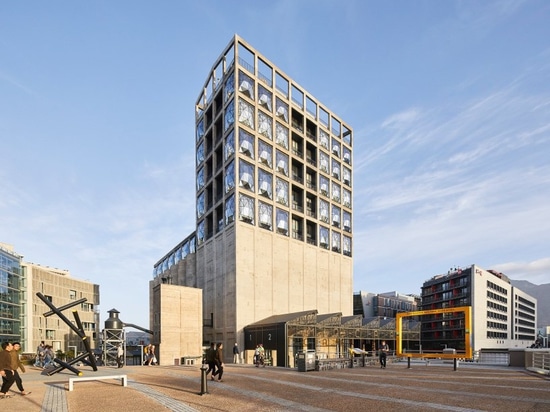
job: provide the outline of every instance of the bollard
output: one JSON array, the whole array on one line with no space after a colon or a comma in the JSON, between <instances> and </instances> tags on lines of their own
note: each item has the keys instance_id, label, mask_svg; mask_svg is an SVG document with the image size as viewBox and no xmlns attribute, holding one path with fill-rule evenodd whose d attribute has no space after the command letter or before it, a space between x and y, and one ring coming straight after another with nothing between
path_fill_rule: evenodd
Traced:
<instances>
[{"instance_id":1,"label":"bollard","mask_svg":"<svg viewBox=\"0 0 550 412\"><path fill-rule=\"evenodd\" d=\"M200 395L208 394L208 390L207 386L208 386L207 374L207 370L208 370L207 366L203 364L200 369L201 371L201 390Z\"/></svg>"}]
</instances>

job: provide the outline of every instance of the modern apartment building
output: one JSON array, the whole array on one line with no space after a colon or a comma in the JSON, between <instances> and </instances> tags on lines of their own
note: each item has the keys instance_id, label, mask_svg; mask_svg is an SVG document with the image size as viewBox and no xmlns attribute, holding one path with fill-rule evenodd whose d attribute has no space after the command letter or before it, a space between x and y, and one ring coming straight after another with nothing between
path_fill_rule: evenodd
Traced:
<instances>
[{"instance_id":1,"label":"modern apartment building","mask_svg":"<svg viewBox=\"0 0 550 412\"><path fill-rule=\"evenodd\" d=\"M243 327L274 315L313 310L323 313L353 314L352 207L352 129L340 118L236 34L212 66L196 103L196 231L155 265L155 279L151 284L168 283L200 288L203 292L204 341L223 341L229 349L236 342L244 348Z\"/></svg>"},{"instance_id":2,"label":"modern apartment building","mask_svg":"<svg viewBox=\"0 0 550 412\"><path fill-rule=\"evenodd\" d=\"M72 350L78 353L85 351L85 347L80 337L62 320L55 314L45 317L45 313L50 312L50 308L35 294L39 292L43 295L57 308L64 306L85 298L85 301L62 312L65 317L74 322L73 311L77 311L81 321L88 340L92 349L99 347L99 312L97 307L100 300L99 285L73 278L68 270L63 270L28 262L22 262L22 266L27 282L26 295L23 300L29 303L26 317L28 324L29 335L27 340L29 344L24 350L32 353L41 341L52 346L54 351L60 350L64 352Z\"/></svg>"},{"instance_id":3,"label":"modern apartment building","mask_svg":"<svg viewBox=\"0 0 550 412\"><path fill-rule=\"evenodd\" d=\"M404 312L410 312L418 310L418 306L420 302L420 296L399 293L395 291L377 294L361 291L354 294L354 315L360 314L365 318L375 317L390 318L395 318L397 313Z\"/></svg>"},{"instance_id":4,"label":"modern apartment building","mask_svg":"<svg viewBox=\"0 0 550 412\"><path fill-rule=\"evenodd\" d=\"M0 243L0 343L19 341L23 347L26 342L27 336L27 327L25 314L26 306L24 302L26 286L26 280L21 269L22 256L16 253L11 245Z\"/></svg>"},{"instance_id":5,"label":"modern apartment building","mask_svg":"<svg viewBox=\"0 0 550 412\"><path fill-rule=\"evenodd\" d=\"M92 348L99 347L99 313L97 309L99 302L99 286L94 284L71 277L68 271L23 261L23 256L15 252L11 245L0 243L0 341L21 341L23 352L34 352L41 340L53 347L54 351L60 350L64 352L71 350L80 352L85 350L82 340L55 314L44 316L51 309L35 294L40 291L57 309L86 297L85 301L62 312L69 320L74 321L72 311L77 310Z\"/></svg>"},{"instance_id":6,"label":"modern apartment building","mask_svg":"<svg viewBox=\"0 0 550 412\"><path fill-rule=\"evenodd\" d=\"M473 264L472 267L452 269L445 275L437 275L423 284L421 310L437 309L467 306L472 306L472 350L493 349L526 348L535 342L537 335L537 300L512 285L506 275L492 270L485 270ZM464 349L464 317L457 313L422 316L422 342L424 350L440 350L444 348Z\"/></svg>"}]
</instances>

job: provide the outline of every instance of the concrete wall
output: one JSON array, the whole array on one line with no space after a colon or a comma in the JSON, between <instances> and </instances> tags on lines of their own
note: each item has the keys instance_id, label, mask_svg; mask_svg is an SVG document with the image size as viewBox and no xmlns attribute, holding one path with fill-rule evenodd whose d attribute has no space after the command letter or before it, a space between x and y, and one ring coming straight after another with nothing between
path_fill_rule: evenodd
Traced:
<instances>
[{"instance_id":1,"label":"concrete wall","mask_svg":"<svg viewBox=\"0 0 550 412\"><path fill-rule=\"evenodd\" d=\"M153 344L157 345L157 356L160 365L173 365L179 363L182 357L202 356L202 293L200 289L174 285L162 284L152 286L153 329L154 335Z\"/></svg>"}]
</instances>

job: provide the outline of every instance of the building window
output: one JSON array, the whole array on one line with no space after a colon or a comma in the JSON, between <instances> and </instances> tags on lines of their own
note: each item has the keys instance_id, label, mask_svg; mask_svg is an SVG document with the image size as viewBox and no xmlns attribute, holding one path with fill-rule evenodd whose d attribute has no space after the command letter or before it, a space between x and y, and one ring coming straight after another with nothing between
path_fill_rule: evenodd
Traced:
<instances>
[{"instance_id":1,"label":"building window","mask_svg":"<svg viewBox=\"0 0 550 412\"><path fill-rule=\"evenodd\" d=\"M319 244L322 248L327 249L329 249L329 229L322 226L319 226Z\"/></svg>"},{"instance_id":2,"label":"building window","mask_svg":"<svg viewBox=\"0 0 550 412\"><path fill-rule=\"evenodd\" d=\"M341 188L339 184L333 183L332 184L332 200L336 202L340 203L341 197Z\"/></svg>"},{"instance_id":3,"label":"building window","mask_svg":"<svg viewBox=\"0 0 550 412\"><path fill-rule=\"evenodd\" d=\"M77 292L74 290L70 290L69 293L69 299L74 300L77 298Z\"/></svg>"},{"instance_id":4,"label":"building window","mask_svg":"<svg viewBox=\"0 0 550 412\"><path fill-rule=\"evenodd\" d=\"M261 111L258 111L258 133L271 140L273 139L272 134L272 118Z\"/></svg>"},{"instance_id":5,"label":"building window","mask_svg":"<svg viewBox=\"0 0 550 412\"><path fill-rule=\"evenodd\" d=\"M233 126L235 119L235 115L234 102L232 101L226 108L224 118L224 131L226 131L231 127Z\"/></svg>"},{"instance_id":6,"label":"building window","mask_svg":"<svg viewBox=\"0 0 550 412\"><path fill-rule=\"evenodd\" d=\"M276 98L276 115L278 118L283 120L288 123L288 105L278 98Z\"/></svg>"},{"instance_id":7,"label":"building window","mask_svg":"<svg viewBox=\"0 0 550 412\"><path fill-rule=\"evenodd\" d=\"M204 215L205 211L205 194L203 191L197 198L197 218L201 218Z\"/></svg>"},{"instance_id":8,"label":"building window","mask_svg":"<svg viewBox=\"0 0 550 412\"><path fill-rule=\"evenodd\" d=\"M254 225L254 199L247 196L241 195L239 199L239 216L240 220Z\"/></svg>"},{"instance_id":9,"label":"building window","mask_svg":"<svg viewBox=\"0 0 550 412\"><path fill-rule=\"evenodd\" d=\"M272 146L260 140L259 139L258 148L258 153L259 161L270 168L272 167Z\"/></svg>"},{"instance_id":10,"label":"building window","mask_svg":"<svg viewBox=\"0 0 550 412\"><path fill-rule=\"evenodd\" d=\"M329 148L329 137L327 132L326 132L322 129L320 129L319 132L319 143L321 146L322 147L328 150Z\"/></svg>"},{"instance_id":11,"label":"building window","mask_svg":"<svg viewBox=\"0 0 550 412\"><path fill-rule=\"evenodd\" d=\"M226 200L225 205L225 221L226 225L233 222L235 218L235 199L234 195L232 195Z\"/></svg>"},{"instance_id":12,"label":"building window","mask_svg":"<svg viewBox=\"0 0 550 412\"><path fill-rule=\"evenodd\" d=\"M234 132L232 129L231 132L227 135L225 144L224 149L224 156L225 160L227 160L234 154L235 150L235 145Z\"/></svg>"},{"instance_id":13,"label":"building window","mask_svg":"<svg viewBox=\"0 0 550 412\"><path fill-rule=\"evenodd\" d=\"M232 160L228 165L225 172L225 192L227 193L234 189L235 185L235 180L234 163Z\"/></svg>"},{"instance_id":14,"label":"building window","mask_svg":"<svg viewBox=\"0 0 550 412\"><path fill-rule=\"evenodd\" d=\"M254 190L254 166L251 164L241 160L239 163L239 186L247 189L253 192Z\"/></svg>"},{"instance_id":15,"label":"building window","mask_svg":"<svg viewBox=\"0 0 550 412\"><path fill-rule=\"evenodd\" d=\"M262 202L258 202L258 212L259 226L266 229L273 230L273 225L272 223L273 219L273 206L269 205Z\"/></svg>"},{"instance_id":16,"label":"building window","mask_svg":"<svg viewBox=\"0 0 550 412\"><path fill-rule=\"evenodd\" d=\"M258 101L260 105L271 112L272 110L272 93L264 87L261 85L259 85L258 90Z\"/></svg>"},{"instance_id":17,"label":"building window","mask_svg":"<svg viewBox=\"0 0 550 412\"><path fill-rule=\"evenodd\" d=\"M259 168L258 175L258 193L263 196L268 197L266 198L272 199L272 175L260 169Z\"/></svg>"},{"instance_id":18,"label":"building window","mask_svg":"<svg viewBox=\"0 0 550 412\"><path fill-rule=\"evenodd\" d=\"M254 110L253 106L241 99L239 99L238 112L238 121L252 129L255 129L254 116Z\"/></svg>"},{"instance_id":19,"label":"building window","mask_svg":"<svg viewBox=\"0 0 550 412\"><path fill-rule=\"evenodd\" d=\"M227 78L227 79L225 83L224 90L224 101L226 102L230 99L231 99L234 94L234 76L232 75Z\"/></svg>"},{"instance_id":20,"label":"building window","mask_svg":"<svg viewBox=\"0 0 550 412\"><path fill-rule=\"evenodd\" d=\"M46 332L46 339L51 340L49 339L54 340L55 338L55 330L51 330L47 329Z\"/></svg>"},{"instance_id":21,"label":"building window","mask_svg":"<svg viewBox=\"0 0 550 412\"><path fill-rule=\"evenodd\" d=\"M339 233L333 231L332 234L332 251L339 252L341 251L341 237Z\"/></svg>"},{"instance_id":22,"label":"building window","mask_svg":"<svg viewBox=\"0 0 550 412\"><path fill-rule=\"evenodd\" d=\"M277 171L287 176L289 175L289 159L287 155L277 150L276 153L276 159Z\"/></svg>"},{"instance_id":23,"label":"building window","mask_svg":"<svg viewBox=\"0 0 550 412\"><path fill-rule=\"evenodd\" d=\"M254 149L254 136L241 129L239 131L239 152L253 159L255 158Z\"/></svg>"},{"instance_id":24,"label":"building window","mask_svg":"<svg viewBox=\"0 0 550 412\"><path fill-rule=\"evenodd\" d=\"M251 99L254 100L255 96L254 89L254 80L247 75L240 71L239 72L239 91Z\"/></svg>"},{"instance_id":25,"label":"building window","mask_svg":"<svg viewBox=\"0 0 550 412\"><path fill-rule=\"evenodd\" d=\"M277 122L276 125L276 143L281 146L288 150L289 146L289 129Z\"/></svg>"},{"instance_id":26,"label":"building window","mask_svg":"<svg viewBox=\"0 0 550 412\"><path fill-rule=\"evenodd\" d=\"M319 202L319 219L325 223L329 223L329 203L325 201L320 199Z\"/></svg>"},{"instance_id":27,"label":"building window","mask_svg":"<svg viewBox=\"0 0 550 412\"><path fill-rule=\"evenodd\" d=\"M277 208L276 210L277 232L284 235L288 236L288 230L289 226L288 222L289 220L289 216L288 212L285 211Z\"/></svg>"},{"instance_id":28,"label":"building window","mask_svg":"<svg viewBox=\"0 0 550 412\"><path fill-rule=\"evenodd\" d=\"M290 205L289 204L289 183L284 180L277 177L276 180L276 202L286 206Z\"/></svg>"}]
</instances>

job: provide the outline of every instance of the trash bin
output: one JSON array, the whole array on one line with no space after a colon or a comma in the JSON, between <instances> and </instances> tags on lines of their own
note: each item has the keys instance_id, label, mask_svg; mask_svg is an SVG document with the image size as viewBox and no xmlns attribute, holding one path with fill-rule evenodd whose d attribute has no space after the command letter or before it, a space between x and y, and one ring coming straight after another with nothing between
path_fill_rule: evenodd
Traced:
<instances>
[{"instance_id":1,"label":"trash bin","mask_svg":"<svg viewBox=\"0 0 550 412\"><path fill-rule=\"evenodd\" d=\"M298 371L300 372L315 371L315 360L316 356L314 350L309 350L305 352L299 352L297 355L297 361Z\"/></svg>"}]
</instances>

